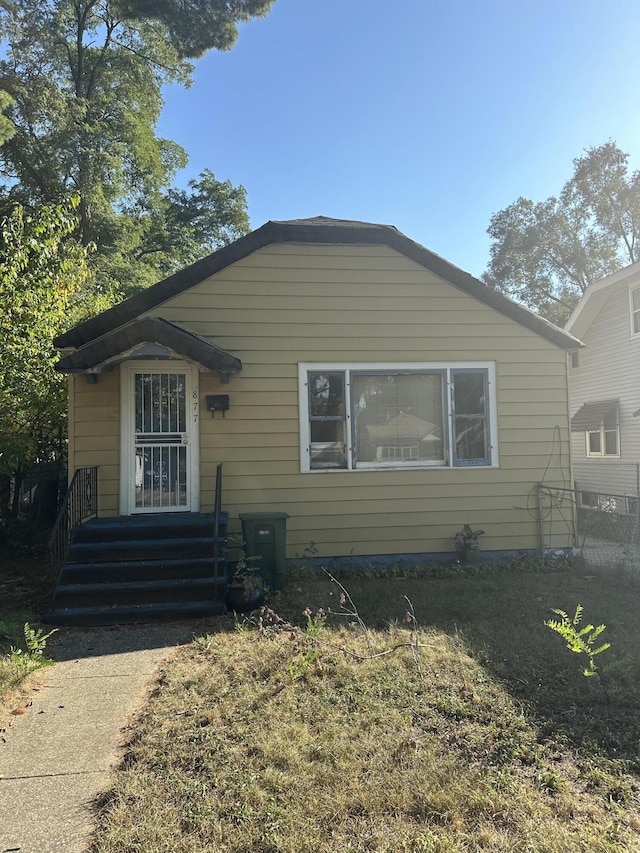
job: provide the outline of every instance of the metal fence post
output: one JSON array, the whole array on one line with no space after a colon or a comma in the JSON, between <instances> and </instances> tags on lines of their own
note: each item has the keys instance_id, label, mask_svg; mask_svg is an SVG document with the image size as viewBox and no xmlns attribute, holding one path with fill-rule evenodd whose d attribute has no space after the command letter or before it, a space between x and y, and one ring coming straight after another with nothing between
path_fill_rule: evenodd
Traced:
<instances>
[{"instance_id":1,"label":"metal fence post","mask_svg":"<svg viewBox=\"0 0 640 853\"><path fill-rule=\"evenodd\" d=\"M640 463L636 463L636 512L635 529L631 540L637 542L640 536Z\"/></svg>"},{"instance_id":2,"label":"metal fence post","mask_svg":"<svg viewBox=\"0 0 640 853\"><path fill-rule=\"evenodd\" d=\"M544 531L543 508L542 486L539 482L537 486L538 510L539 520L540 554L542 561L544 562L545 553L544 542Z\"/></svg>"}]
</instances>

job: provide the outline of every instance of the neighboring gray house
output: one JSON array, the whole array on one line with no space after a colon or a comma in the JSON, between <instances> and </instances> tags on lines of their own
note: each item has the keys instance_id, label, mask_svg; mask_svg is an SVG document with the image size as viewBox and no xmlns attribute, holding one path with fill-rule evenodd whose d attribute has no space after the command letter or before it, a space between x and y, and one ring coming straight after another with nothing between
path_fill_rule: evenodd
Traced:
<instances>
[{"instance_id":1,"label":"neighboring gray house","mask_svg":"<svg viewBox=\"0 0 640 853\"><path fill-rule=\"evenodd\" d=\"M637 515L640 475L640 261L605 278L589 287L569 318L564 329L585 343L585 349L570 355L569 372L573 469L578 495L578 506L603 509L614 513Z\"/></svg>"}]
</instances>

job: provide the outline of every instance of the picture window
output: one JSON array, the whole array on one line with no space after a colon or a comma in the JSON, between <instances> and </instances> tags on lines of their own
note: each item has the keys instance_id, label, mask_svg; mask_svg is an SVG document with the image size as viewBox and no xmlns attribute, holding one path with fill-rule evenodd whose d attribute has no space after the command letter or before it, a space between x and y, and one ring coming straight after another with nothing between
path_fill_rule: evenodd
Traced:
<instances>
[{"instance_id":1,"label":"picture window","mask_svg":"<svg viewBox=\"0 0 640 853\"><path fill-rule=\"evenodd\" d=\"M491 442L495 403L491 398L493 366L463 366L415 365L396 367L356 365L344 366L300 365L302 469L306 471L431 467L491 466L496 464L496 454Z\"/></svg>"}]
</instances>

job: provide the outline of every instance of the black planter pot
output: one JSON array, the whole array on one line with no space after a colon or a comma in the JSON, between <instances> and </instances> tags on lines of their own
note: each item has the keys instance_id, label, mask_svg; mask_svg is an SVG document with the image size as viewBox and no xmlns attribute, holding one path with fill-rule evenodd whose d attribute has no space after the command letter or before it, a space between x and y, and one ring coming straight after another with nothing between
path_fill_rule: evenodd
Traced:
<instances>
[{"instance_id":1,"label":"black planter pot","mask_svg":"<svg viewBox=\"0 0 640 853\"><path fill-rule=\"evenodd\" d=\"M263 589L259 588L247 591L240 585L236 586L232 585L227 588L225 601L228 609L241 613L246 613L257 609L263 605L265 600L265 594Z\"/></svg>"}]
</instances>

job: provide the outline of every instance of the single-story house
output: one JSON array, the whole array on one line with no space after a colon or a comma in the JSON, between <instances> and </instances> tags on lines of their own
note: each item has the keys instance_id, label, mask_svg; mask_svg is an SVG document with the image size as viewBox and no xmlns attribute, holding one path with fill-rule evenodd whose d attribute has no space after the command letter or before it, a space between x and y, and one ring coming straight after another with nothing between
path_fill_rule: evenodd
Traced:
<instances>
[{"instance_id":1,"label":"single-story house","mask_svg":"<svg viewBox=\"0 0 640 853\"><path fill-rule=\"evenodd\" d=\"M464 525L483 530L482 551L492 555L539 550L541 529L536 496L537 483L566 488L571 483L567 352L581 348L580 341L388 226L320 217L270 223L56 338L62 355L57 368L69 374L69 470L98 466L98 515L114 517L209 512L213 509L216 465L224 463L223 505L235 530L242 512L287 512L287 554L292 559L311 545L321 558L363 558L455 554L454 536ZM545 548L572 546L572 512L545 528Z\"/></svg>"}]
</instances>

